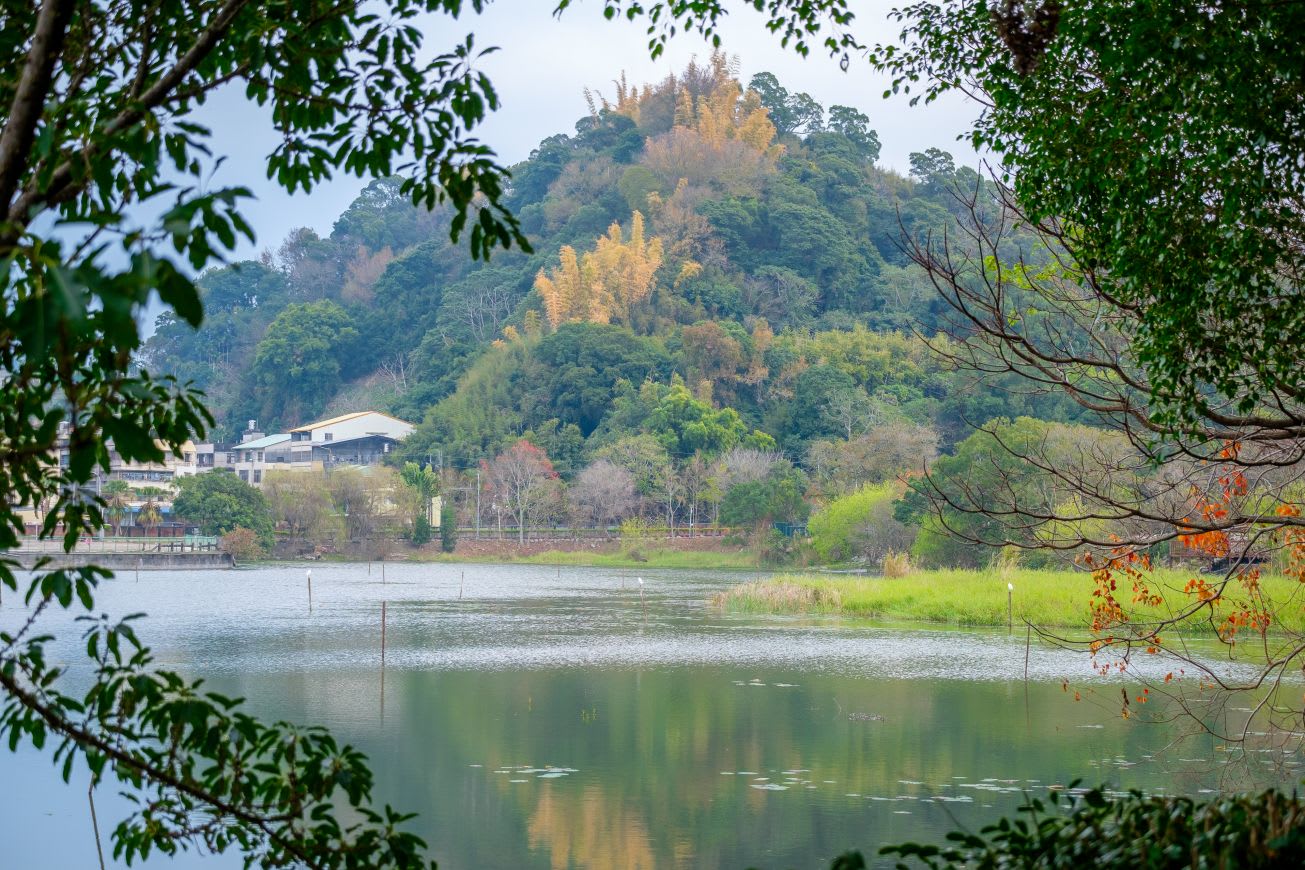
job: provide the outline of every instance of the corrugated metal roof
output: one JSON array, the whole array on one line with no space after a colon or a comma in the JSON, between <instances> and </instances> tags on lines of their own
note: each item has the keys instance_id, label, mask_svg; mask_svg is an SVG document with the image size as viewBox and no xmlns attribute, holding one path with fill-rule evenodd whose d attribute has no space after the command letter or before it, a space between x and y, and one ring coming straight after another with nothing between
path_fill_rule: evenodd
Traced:
<instances>
[{"instance_id":1,"label":"corrugated metal roof","mask_svg":"<svg viewBox=\"0 0 1305 870\"><path fill-rule=\"evenodd\" d=\"M332 418L304 425L290 430L292 432L299 432L308 431L344 422L369 415L378 415L400 423L411 424L383 412L375 411L360 411L342 415Z\"/></svg>"},{"instance_id":2,"label":"corrugated metal roof","mask_svg":"<svg viewBox=\"0 0 1305 870\"><path fill-rule=\"evenodd\" d=\"M257 439L232 446L231 450L235 451L253 449L265 449L290 440L291 436L287 433L277 433Z\"/></svg>"}]
</instances>

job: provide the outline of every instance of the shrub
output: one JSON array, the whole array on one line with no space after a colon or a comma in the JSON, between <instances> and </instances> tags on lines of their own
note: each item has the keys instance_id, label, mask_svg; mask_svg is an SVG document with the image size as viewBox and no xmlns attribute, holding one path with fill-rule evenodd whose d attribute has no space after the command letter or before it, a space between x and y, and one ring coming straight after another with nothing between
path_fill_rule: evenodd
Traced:
<instances>
[{"instance_id":1,"label":"shrub","mask_svg":"<svg viewBox=\"0 0 1305 870\"><path fill-rule=\"evenodd\" d=\"M457 515L454 506L450 503L445 503L441 510L441 523L440 528L441 548L443 552L448 553L454 552L457 540Z\"/></svg>"},{"instance_id":2,"label":"shrub","mask_svg":"<svg viewBox=\"0 0 1305 870\"><path fill-rule=\"evenodd\" d=\"M250 529L243 527L237 527L221 536L220 545L223 551L230 554L237 562L253 560L262 556L264 551L257 533Z\"/></svg>"},{"instance_id":3,"label":"shrub","mask_svg":"<svg viewBox=\"0 0 1305 870\"><path fill-rule=\"evenodd\" d=\"M865 486L853 493L833 500L809 519L808 526L812 545L823 560L838 560L868 556L872 558L883 555L887 550L909 547L910 542L904 540L902 531L906 527L892 518L892 504L899 494L900 486L893 482Z\"/></svg>"},{"instance_id":4,"label":"shrub","mask_svg":"<svg viewBox=\"0 0 1305 870\"><path fill-rule=\"evenodd\" d=\"M894 553L890 552L883 558L883 575L888 578L895 578L904 577L910 574L912 570L909 554L905 553Z\"/></svg>"},{"instance_id":5,"label":"shrub","mask_svg":"<svg viewBox=\"0 0 1305 870\"><path fill-rule=\"evenodd\" d=\"M416 547L421 547L430 542L432 538L432 529L429 521L424 514L420 514L414 519L410 539L412 544Z\"/></svg>"},{"instance_id":6,"label":"shrub","mask_svg":"<svg viewBox=\"0 0 1305 870\"><path fill-rule=\"evenodd\" d=\"M948 846L910 843L882 848L881 854L915 860L927 867L1037 867L1042 868L1125 867L1161 870L1195 867L1259 868L1305 866L1305 808L1298 798L1272 789L1261 793L1225 795L1198 802L1186 797L1147 796L1135 791L1119 799L1109 799L1099 790L1091 790L1077 797L1052 793L1048 800L1030 799L1023 805L1019 822L1004 819L975 833L958 831L947 835ZM859 853L849 853L835 860L833 867L848 869L867 866Z\"/></svg>"},{"instance_id":7,"label":"shrub","mask_svg":"<svg viewBox=\"0 0 1305 870\"><path fill-rule=\"evenodd\" d=\"M634 517L623 520L620 524L620 538L623 543L630 545L636 545L640 542L647 540L652 536L651 529L647 521L640 517Z\"/></svg>"}]
</instances>

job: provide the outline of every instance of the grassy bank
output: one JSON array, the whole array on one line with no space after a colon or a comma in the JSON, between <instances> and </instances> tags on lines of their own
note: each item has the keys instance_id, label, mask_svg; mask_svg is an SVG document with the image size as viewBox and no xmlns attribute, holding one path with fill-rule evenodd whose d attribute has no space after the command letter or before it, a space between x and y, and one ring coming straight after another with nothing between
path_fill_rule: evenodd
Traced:
<instances>
[{"instance_id":1,"label":"grassy bank","mask_svg":"<svg viewBox=\"0 0 1305 870\"><path fill-rule=\"evenodd\" d=\"M646 548L636 552L624 551L618 552L570 551L553 550L514 559L517 563L532 564L626 568L713 569L739 570L757 568L756 554L744 551L684 550L664 548Z\"/></svg>"},{"instance_id":2,"label":"grassy bank","mask_svg":"<svg viewBox=\"0 0 1305 870\"><path fill-rule=\"evenodd\" d=\"M755 569L759 566L754 552L733 550L683 550L667 548L642 548L636 551L555 550L520 554L507 551L496 553L469 553L461 551L451 554L427 551L404 553L402 559L409 561L496 564L522 564L585 567L720 570L742 570Z\"/></svg>"},{"instance_id":3,"label":"grassy bank","mask_svg":"<svg viewBox=\"0 0 1305 870\"><path fill-rule=\"evenodd\" d=\"M802 613L825 613L877 619L930 622L977 626L1001 626L1007 623L1007 582L1014 584L1013 601L1014 619L1049 627L1085 627L1088 621L1089 603L1093 587L1090 577L1081 571L1018 570L1004 573L964 570L919 571L900 578L867 577L835 578L807 575L793 575L738 585L715 596L714 604L736 612L795 614ZM1281 577L1267 577L1261 582L1269 599L1280 604L1276 611L1287 627L1294 630L1303 629L1301 585ZM1154 579L1167 585L1166 594L1175 603L1183 597L1167 590L1182 587L1194 574L1189 571L1158 571ZM1130 596L1125 585L1119 593L1126 604ZM1159 616L1161 611L1144 609L1136 612Z\"/></svg>"}]
</instances>

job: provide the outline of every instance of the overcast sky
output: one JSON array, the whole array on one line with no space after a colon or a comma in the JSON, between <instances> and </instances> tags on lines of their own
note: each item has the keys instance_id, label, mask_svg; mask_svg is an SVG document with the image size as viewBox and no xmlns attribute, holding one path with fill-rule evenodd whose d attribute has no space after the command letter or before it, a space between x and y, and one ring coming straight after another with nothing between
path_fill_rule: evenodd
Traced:
<instances>
[{"instance_id":1,"label":"overcast sky","mask_svg":"<svg viewBox=\"0 0 1305 870\"><path fill-rule=\"evenodd\" d=\"M605 21L600 0L580 0L559 19L552 16L550 0L497 0L480 16L468 16L456 21L441 16L428 19L427 41L432 50L444 50L474 30L478 46L501 49L482 62L500 94L502 106L477 132L508 166L527 157L539 141L556 133L574 133L574 122L587 113L585 87L613 97L612 81L624 70L632 83L656 81L683 68L692 55L705 56L712 50L695 33L678 36L658 61L649 61L644 22ZM803 60L764 28L764 16L738 2L735 11L720 30L725 52L739 57L744 83L760 70L772 71L789 91L805 91L823 105L852 105L868 115L883 144L880 164L906 172L909 153L935 146L952 151L960 162L978 162L967 143L956 140L978 111L959 97L912 109L904 97L882 99L887 80L871 72L863 59L844 73L836 61L815 49ZM231 89L215 96L201 111L215 134L215 153L229 157L214 179L219 184L251 186L258 199L243 209L258 235L257 245L241 251L241 257L278 245L291 229L305 225L324 235L365 183L349 176L337 179L308 193L289 196L265 179L264 159L277 143L265 110L246 102L240 89ZM900 26L885 19L892 3L862 2L854 32L863 43L891 42Z\"/></svg>"}]
</instances>

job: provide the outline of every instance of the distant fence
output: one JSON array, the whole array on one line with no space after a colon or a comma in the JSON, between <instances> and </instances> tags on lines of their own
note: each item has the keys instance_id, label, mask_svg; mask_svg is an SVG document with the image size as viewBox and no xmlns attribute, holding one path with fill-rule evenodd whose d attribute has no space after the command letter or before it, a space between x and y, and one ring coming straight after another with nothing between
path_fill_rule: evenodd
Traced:
<instances>
[{"instance_id":1,"label":"distant fence","mask_svg":"<svg viewBox=\"0 0 1305 870\"><path fill-rule=\"evenodd\" d=\"M88 554L121 553L169 553L212 552L218 550L219 538L212 536L187 535L179 537L152 538L109 536L102 537L84 536L79 540L75 548L75 552ZM45 539L26 536L20 539L20 544L14 552L36 554L57 554L65 552L62 537Z\"/></svg>"},{"instance_id":2,"label":"distant fence","mask_svg":"<svg viewBox=\"0 0 1305 870\"><path fill-rule=\"evenodd\" d=\"M639 537L644 539L717 538L748 534L751 530L740 527L732 527L699 525L695 526L645 526L639 530ZM528 541L571 540L620 540L622 536L621 528L526 527L524 538ZM481 525L478 533L475 527L459 526L458 538L490 540L499 538L517 540L521 537L518 526Z\"/></svg>"}]
</instances>

